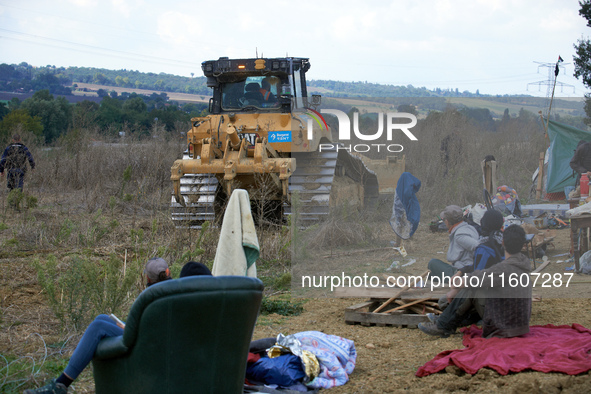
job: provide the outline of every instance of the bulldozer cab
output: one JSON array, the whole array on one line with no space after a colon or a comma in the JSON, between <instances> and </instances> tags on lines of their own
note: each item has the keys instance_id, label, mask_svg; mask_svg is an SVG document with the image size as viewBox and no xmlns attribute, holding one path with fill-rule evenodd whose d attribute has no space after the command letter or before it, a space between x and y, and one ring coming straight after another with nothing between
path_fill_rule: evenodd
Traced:
<instances>
[{"instance_id":1,"label":"bulldozer cab","mask_svg":"<svg viewBox=\"0 0 591 394\"><path fill-rule=\"evenodd\" d=\"M303 109L308 105L305 75L310 66L308 59L303 58L245 59L235 59L221 58L215 61L207 61L202 64L202 68L207 79L208 86L213 88L213 96L210 100L209 108L210 114L217 114L243 112L281 112L286 113L291 112L295 109Z\"/></svg>"}]
</instances>

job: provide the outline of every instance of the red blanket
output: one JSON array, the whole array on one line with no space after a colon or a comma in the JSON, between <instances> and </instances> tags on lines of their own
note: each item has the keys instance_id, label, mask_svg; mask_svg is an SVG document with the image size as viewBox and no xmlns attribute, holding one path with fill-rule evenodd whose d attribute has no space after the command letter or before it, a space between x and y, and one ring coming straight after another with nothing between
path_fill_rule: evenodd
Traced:
<instances>
[{"instance_id":1,"label":"red blanket","mask_svg":"<svg viewBox=\"0 0 591 394\"><path fill-rule=\"evenodd\" d=\"M525 370L531 370L543 372L560 372L572 375L583 373L591 370L591 331L578 323L571 326L566 325L558 326L551 325L539 326L531 326L529 333L520 337L508 338L481 338L482 330L476 326L466 327L461 330L464 334L463 341L464 349L444 351L418 369L415 376L422 377L441 371L452 364L470 374L475 374L480 368L487 367L493 369L502 375Z\"/></svg>"}]
</instances>

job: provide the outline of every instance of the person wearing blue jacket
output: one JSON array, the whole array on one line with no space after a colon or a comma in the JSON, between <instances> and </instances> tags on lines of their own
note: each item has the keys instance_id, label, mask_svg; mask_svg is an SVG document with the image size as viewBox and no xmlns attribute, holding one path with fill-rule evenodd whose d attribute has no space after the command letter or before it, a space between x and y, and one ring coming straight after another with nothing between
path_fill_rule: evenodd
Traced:
<instances>
[{"instance_id":1,"label":"person wearing blue jacket","mask_svg":"<svg viewBox=\"0 0 591 394\"><path fill-rule=\"evenodd\" d=\"M13 135L12 143L6 147L0 159L0 176L4 177L4 171L7 170L7 186L10 191L16 188L23 190L24 183L24 179L27 169L26 161L28 161L32 171L35 167L35 162L29 150L22 142L19 134Z\"/></svg>"}]
</instances>

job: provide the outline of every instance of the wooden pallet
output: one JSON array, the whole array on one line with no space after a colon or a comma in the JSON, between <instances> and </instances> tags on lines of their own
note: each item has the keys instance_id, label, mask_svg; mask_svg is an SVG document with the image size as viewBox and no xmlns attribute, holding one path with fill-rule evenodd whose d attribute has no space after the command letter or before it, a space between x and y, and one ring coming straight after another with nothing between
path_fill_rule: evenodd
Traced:
<instances>
[{"instance_id":1,"label":"wooden pallet","mask_svg":"<svg viewBox=\"0 0 591 394\"><path fill-rule=\"evenodd\" d=\"M388 299L371 299L368 301L345 308L345 324L359 324L363 326L390 326L410 328L416 328L419 323L429 321L426 314L430 312L438 314L441 313L437 305L437 299L429 298L430 299L408 300L396 299L393 303L392 308L384 312L373 312L382 306Z\"/></svg>"}]
</instances>

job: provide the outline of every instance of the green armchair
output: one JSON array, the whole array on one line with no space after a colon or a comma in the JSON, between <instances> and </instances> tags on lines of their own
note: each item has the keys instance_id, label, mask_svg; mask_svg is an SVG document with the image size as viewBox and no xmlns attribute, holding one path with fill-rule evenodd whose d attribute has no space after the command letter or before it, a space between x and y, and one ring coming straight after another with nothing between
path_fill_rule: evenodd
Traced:
<instances>
[{"instance_id":1,"label":"green armchair","mask_svg":"<svg viewBox=\"0 0 591 394\"><path fill-rule=\"evenodd\" d=\"M166 281L153 285L142 293L131 306L123 336L102 339L93 357L93 370L97 394L110 393L242 393L249 347L262 299L263 284L260 280L248 277L230 276L215 277L209 276L197 276Z\"/></svg>"}]
</instances>

